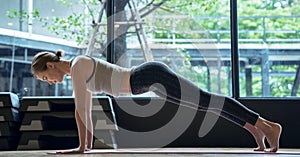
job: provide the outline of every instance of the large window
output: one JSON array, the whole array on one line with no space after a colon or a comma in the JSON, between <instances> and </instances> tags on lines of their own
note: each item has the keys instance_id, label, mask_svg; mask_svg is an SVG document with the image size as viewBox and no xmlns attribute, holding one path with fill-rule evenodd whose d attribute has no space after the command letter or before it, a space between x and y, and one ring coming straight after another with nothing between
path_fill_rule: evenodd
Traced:
<instances>
[{"instance_id":1,"label":"large window","mask_svg":"<svg viewBox=\"0 0 300 157\"><path fill-rule=\"evenodd\" d=\"M296 0L227 0L159 1L131 0L125 1L115 0L115 7L106 6L102 12L103 3L98 0L86 0L82 1L72 0L45 0L41 1L29 0L12 0L0 6L0 12L5 16L1 16L0 33L0 61L1 81L5 84L0 87L0 91L9 91L22 95L42 96L55 95L72 95L71 79L67 77L63 84L51 86L36 80L30 75L30 65L32 56L41 50L54 51L64 48L67 60L79 54L84 54L89 44L90 38L93 34L93 26L100 19L99 28L95 35L95 44L92 50L93 56L110 61L125 67L131 67L152 60L164 62L175 71L205 90L229 96L233 96L237 92L240 97L282 97L299 96L298 90L300 75L299 63L300 59L300 41L299 36L300 24L300 2ZM237 77L232 77L234 68L232 63L232 39L231 14L233 9L237 9L238 43L238 57L239 73L233 73ZM230 2L237 2L237 8L230 9ZM115 9L115 14L107 18L110 13L110 9ZM237 79L240 89L234 90ZM111 26L110 20L114 20Z\"/></svg>"},{"instance_id":2,"label":"large window","mask_svg":"<svg viewBox=\"0 0 300 157\"><path fill-rule=\"evenodd\" d=\"M258 0L252 1L242 0L238 0L239 53L240 69L240 95L243 97L282 97L299 96L300 92L298 89L300 79L299 75L300 51L299 25L300 21L300 2L295 0Z\"/></svg>"},{"instance_id":3,"label":"large window","mask_svg":"<svg viewBox=\"0 0 300 157\"><path fill-rule=\"evenodd\" d=\"M50 0L40 1L26 0L13 0L7 2L0 6L1 17L0 32L0 82L1 80L0 92L13 92L20 96L52 96L56 95L63 96L67 96L72 95L72 87L70 78L66 77L65 81L62 84L50 85L44 82L36 80L31 73L30 66L32 58L37 52L44 51L51 51L55 52L57 49L61 49L65 50L65 59L69 59L81 53L75 38L72 35L72 29L65 30L67 23L63 23L64 19L69 18L75 15L74 10L75 8L78 15L86 9L84 7L78 8L79 3L74 3L72 7L68 7L72 1L66 3ZM68 38L65 34L69 34Z\"/></svg>"},{"instance_id":4,"label":"large window","mask_svg":"<svg viewBox=\"0 0 300 157\"><path fill-rule=\"evenodd\" d=\"M150 58L147 54L152 55L154 60L164 62L175 71L204 89L213 92L227 95L231 95L232 87L231 82L231 78L230 23L230 5L229 1L220 0L187 2L189 1L177 1L167 1L159 7L159 2L153 1L155 3L145 8L145 3L137 2L127 4L124 8L125 12L129 12L126 17L121 15L120 10L116 10L117 14L115 20L117 27L115 34L119 35L115 43L116 46L115 53L125 52L127 57L126 62L131 66L139 64ZM118 33L129 27L125 24L118 24L129 19L135 23L129 28L126 34ZM135 10L143 10L140 14L135 14ZM144 17L142 20L139 20L139 16ZM144 32L146 36L146 41L143 37ZM126 45L122 38L126 38ZM118 61L119 55L117 53L116 57ZM117 7L123 4L117 3ZM150 10L157 7L154 11ZM152 13L147 15L148 11ZM140 28L144 29L139 31Z\"/></svg>"}]
</instances>

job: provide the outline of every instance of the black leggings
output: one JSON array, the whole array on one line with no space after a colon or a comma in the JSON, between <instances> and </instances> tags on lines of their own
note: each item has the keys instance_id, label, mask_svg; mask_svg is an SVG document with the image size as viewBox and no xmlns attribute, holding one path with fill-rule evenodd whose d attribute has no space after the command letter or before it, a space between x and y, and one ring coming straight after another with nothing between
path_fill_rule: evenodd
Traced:
<instances>
[{"instance_id":1,"label":"black leggings","mask_svg":"<svg viewBox=\"0 0 300 157\"><path fill-rule=\"evenodd\" d=\"M215 113L233 122L242 127L248 122L254 126L259 116L259 115L232 98L210 93L202 90L190 81L180 76L174 72L164 64L159 62L148 62L144 63L132 70L130 78L130 82L131 88L133 94L140 94L151 91L157 94L158 96L166 98L167 101L180 105L183 105L194 109L208 111Z\"/></svg>"}]
</instances>

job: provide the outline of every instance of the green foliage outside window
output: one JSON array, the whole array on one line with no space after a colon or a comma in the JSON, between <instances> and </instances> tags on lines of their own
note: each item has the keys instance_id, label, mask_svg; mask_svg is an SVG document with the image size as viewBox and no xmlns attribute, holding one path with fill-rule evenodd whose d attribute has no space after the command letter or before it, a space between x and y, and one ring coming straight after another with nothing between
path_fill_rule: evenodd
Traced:
<instances>
[{"instance_id":1,"label":"green foliage outside window","mask_svg":"<svg viewBox=\"0 0 300 157\"><path fill-rule=\"evenodd\" d=\"M174 37L177 39L187 39L184 43L189 43L188 39L219 39L229 39L223 43L228 43L230 38L230 9L229 1L223 0L207 0L209 1L198 0L182 1L184 0L174 0L165 2L159 9L155 10L154 16L159 17L168 15L172 17L184 15L187 18L159 18L145 17L145 26L147 34L152 34L153 38L166 39L171 39ZM296 0L238 0L238 15L239 39L294 39L299 38L300 24L300 1ZM90 14L86 15L75 12L65 18L57 17L52 17L49 19L40 15L41 10L35 10L31 13L13 10L6 12L9 18L22 18L25 22L31 15L37 22L41 22L46 29L68 40L74 40L80 43L89 38L91 27L87 31L83 21L86 20L92 21L95 17L99 8L99 4L98 0L81 0L80 3L88 6ZM192 66L188 63L192 59L188 54L187 50L179 49L178 52L181 56L182 66L175 66L172 68L198 85L198 86L211 91L227 95L230 95L230 82L229 78L231 70L229 66L215 67L210 67L213 72L217 72L214 75L208 76L207 67ZM291 87L294 83L294 77L297 70L297 65L291 66L279 65L281 66L270 64L270 76L269 81L271 96L285 97L291 95ZM255 64L252 68L253 77L252 78L252 96L262 96L262 88L261 67ZM246 78L242 75L240 78L240 96L247 96L246 92ZM70 8L74 5L65 0L55 0L65 6ZM292 73L293 75L284 76L272 75L278 73ZM138 4L147 4L149 1L141 0ZM212 31L223 31L223 33L216 33ZM241 74L245 69L241 68ZM245 43L240 40L240 44ZM162 1L155 0L157 3ZM177 44L183 44L181 41ZM271 31L279 31L274 33ZM299 91L296 95L300 95Z\"/></svg>"}]
</instances>

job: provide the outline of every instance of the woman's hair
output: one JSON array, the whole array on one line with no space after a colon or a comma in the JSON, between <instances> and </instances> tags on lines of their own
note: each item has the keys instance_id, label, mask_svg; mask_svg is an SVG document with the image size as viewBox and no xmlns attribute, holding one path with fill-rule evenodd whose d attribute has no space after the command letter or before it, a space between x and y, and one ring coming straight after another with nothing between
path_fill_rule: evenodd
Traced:
<instances>
[{"instance_id":1,"label":"woman's hair","mask_svg":"<svg viewBox=\"0 0 300 157\"><path fill-rule=\"evenodd\" d=\"M57 50L56 54L49 52L46 51L40 52L34 56L32 61L31 68L31 72L35 77L37 73L42 72L46 70L47 70L46 62L59 62L61 57L63 56L64 51L62 50Z\"/></svg>"}]
</instances>

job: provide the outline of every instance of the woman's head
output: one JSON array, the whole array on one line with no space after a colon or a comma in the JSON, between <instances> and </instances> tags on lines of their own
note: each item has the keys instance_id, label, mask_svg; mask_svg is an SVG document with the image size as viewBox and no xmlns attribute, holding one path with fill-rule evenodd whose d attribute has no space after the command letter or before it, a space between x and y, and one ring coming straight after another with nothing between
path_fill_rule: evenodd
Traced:
<instances>
[{"instance_id":1,"label":"woman's head","mask_svg":"<svg viewBox=\"0 0 300 157\"><path fill-rule=\"evenodd\" d=\"M32 62L31 67L31 71L35 78L45 81L51 84L59 81L59 82L63 81L59 78L53 78L54 77L58 77L58 74L62 74L61 73L59 70L55 69L56 67L54 63L57 63L61 61L60 58L62 57L63 53L63 51L62 50L58 50L56 53L56 54L50 52L44 51L45 52L40 52L34 56ZM50 80L51 77L52 79Z\"/></svg>"}]
</instances>

